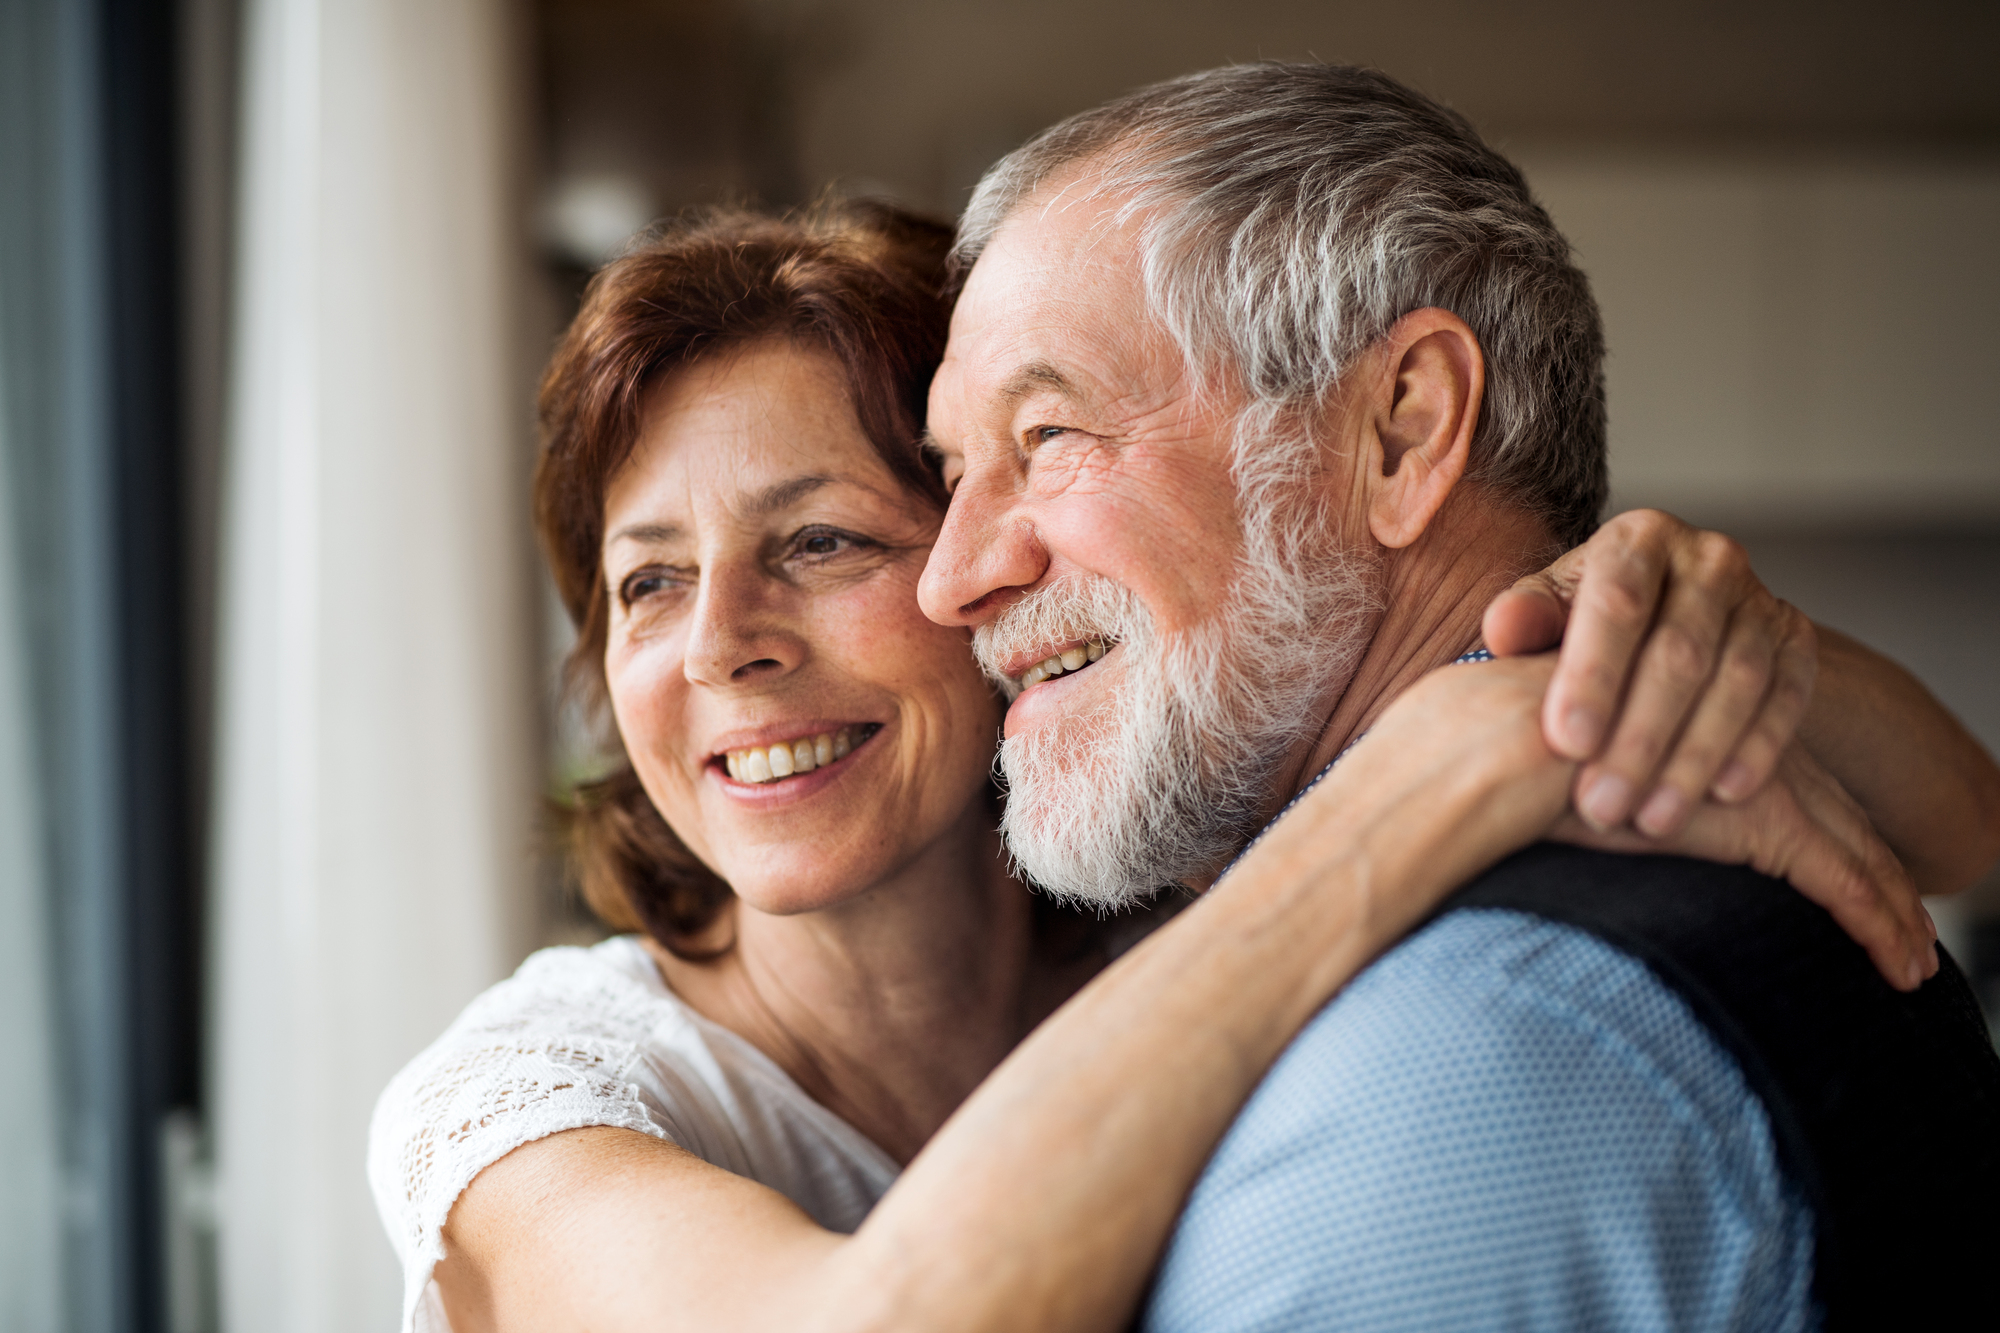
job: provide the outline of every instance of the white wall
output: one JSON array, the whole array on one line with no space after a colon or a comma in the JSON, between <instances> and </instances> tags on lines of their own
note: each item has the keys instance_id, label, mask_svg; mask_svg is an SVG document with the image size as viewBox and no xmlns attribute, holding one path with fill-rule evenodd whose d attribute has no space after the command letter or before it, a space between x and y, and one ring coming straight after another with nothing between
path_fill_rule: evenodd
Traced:
<instances>
[{"instance_id":1,"label":"white wall","mask_svg":"<svg viewBox=\"0 0 2000 1333\"><path fill-rule=\"evenodd\" d=\"M394 1327L401 1286L365 1184L362 1155L372 1102L390 1075L525 950L538 763L525 494L527 409L515 354L514 31L502 0L251 0L246 14L238 306L225 480L213 926L214 1106L225 1327L238 1333L346 1333Z\"/></svg>"},{"instance_id":2,"label":"white wall","mask_svg":"<svg viewBox=\"0 0 2000 1333\"><path fill-rule=\"evenodd\" d=\"M1994 392L2000 360L2000 155L1843 154L1773 156L1632 149L1569 152L1528 149L1515 151L1538 194L1574 245L1599 297L1607 329L1612 468L1618 507L1649 503L1721 524L2000 520L2000 418Z\"/></svg>"}]
</instances>

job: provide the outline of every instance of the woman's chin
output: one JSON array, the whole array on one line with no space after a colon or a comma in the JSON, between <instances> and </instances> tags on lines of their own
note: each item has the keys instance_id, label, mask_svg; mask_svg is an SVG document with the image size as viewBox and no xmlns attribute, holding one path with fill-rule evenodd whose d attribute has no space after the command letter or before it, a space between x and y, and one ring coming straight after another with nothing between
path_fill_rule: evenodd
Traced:
<instances>
[{"instance_id":1,"label":"woman's chin","mask_svg":"<svg viewBox=\"0 0 2000 1333\"><path fill-rule=\"evenodd\" d=\"M761 914L784 917L827 910L864 895L872 885L872 878L864 873L832 873L823 865L810 868L800 865L789 866L764 866L731 871L727 876L740 902Z\"/></svg>"}]
</instances>

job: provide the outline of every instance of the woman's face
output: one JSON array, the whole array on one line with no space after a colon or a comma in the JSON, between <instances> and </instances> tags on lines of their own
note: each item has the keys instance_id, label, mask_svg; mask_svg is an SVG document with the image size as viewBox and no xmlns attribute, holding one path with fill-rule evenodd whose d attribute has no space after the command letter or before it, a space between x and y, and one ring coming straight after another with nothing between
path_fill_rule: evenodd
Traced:
<instances>
[{"instance_id":1,"label":"woman's face","mask_svg":"<svg viewBox=\"0 0 2000 1333\"><path fill-rule=\"evenodd\" d=\"M861 430L833 358L776 339L711 357L669 377L648 395L638 444L606 493L603 563L610 604L605 666L615 716L631 761L648 794L674 831L750 905L775 914L812 910L845 900L906 867L961 821L985 783L1001 707L972 662L965 632L935 625L919 611L915 589L942 516L898 485Z\"/></svg>"}]
</instances>

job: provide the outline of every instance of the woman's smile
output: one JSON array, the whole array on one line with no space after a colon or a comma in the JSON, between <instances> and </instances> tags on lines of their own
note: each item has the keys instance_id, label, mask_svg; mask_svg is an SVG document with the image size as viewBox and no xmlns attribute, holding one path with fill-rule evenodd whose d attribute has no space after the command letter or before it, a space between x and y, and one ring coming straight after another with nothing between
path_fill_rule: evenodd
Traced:
<instances>
[{"instance_id":1,"label":"woman's smile","mask_svg":"<svg viewBox=\"0 0 2000 1333\"><path fill-rule=\"evenodd\" d=\"M819 772L825 774L880 732L880 723L855 723L826 727L771 727L781 738L769 744L759 741L729 748L709 759L710 774L720 769L730 784L768 788ZM803 790L794 783L788 790Z\"/></svg>"},{"instance_id":2,"label":"woman's smile","mask_svg":"<svg viewBox=\"0 0 2000 1333\"><path fill-rule=\"evenodd\" d=\"M936 625L922 614L914 590L941 515L893 475L860 425L834 359L788 341L766 341L707 359L664 378L649 391L637 443L606 492L602 576L608 599L605 673L621 739L645 791L682 840L752 908L788 912L832 905L963 836L964 812L986 783L1000 703L972 659L967 632Z\"/></svg>"}]
</instances>

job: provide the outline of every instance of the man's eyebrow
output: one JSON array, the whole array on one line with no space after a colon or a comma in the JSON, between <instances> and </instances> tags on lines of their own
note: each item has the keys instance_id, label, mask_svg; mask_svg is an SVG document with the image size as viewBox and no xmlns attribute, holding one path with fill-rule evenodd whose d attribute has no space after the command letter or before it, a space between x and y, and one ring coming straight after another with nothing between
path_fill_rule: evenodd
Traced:
<instances>
[{"instance_id":1,"label":"man's eyebrow","mask_svg":"<svg viewBox=\"0 0 2000 1333\"><path fill-rule=\"evenodd\" d=\"M1040 390L1050 390L1070 398L1083 397L1076 386L1052 364L1044 360L1037 360L1025 364L1013 372L998 390L998 397L1010 406Z\"/></svg>"}]
</instances>

